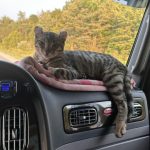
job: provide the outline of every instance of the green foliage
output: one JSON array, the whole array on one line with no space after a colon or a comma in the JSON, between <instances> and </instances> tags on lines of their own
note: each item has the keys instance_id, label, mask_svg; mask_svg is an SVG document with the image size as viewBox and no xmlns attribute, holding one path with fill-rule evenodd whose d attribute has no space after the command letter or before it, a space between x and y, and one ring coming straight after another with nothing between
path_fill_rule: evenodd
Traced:
<instances>
[{"instance_id":1,"label":"green foliage","mask_svg":"<svg viewBox=\"0 0 150 150\"><path fill-rule=\"evenodd\" d=\"M27 55L31 55L34 51L34 28L37 24L43 27L45 31L49 31L58 32L65 29L68 33L68 40L67 38L65 49L70 50L74 50L78 49L95 51L104 53L108 53L114 56L124 63L125 63L132 48L133 43L142 19L144 9L140 9L124 6L120 4L116 3L111 0L70 0L66 4L62 10L56 9L50 13L50 11L42 12L37 16L32 14L27 20L25 17L25 13L21 11L18 14L18 21L15 22L8 19L10 18L3 18L0 22L0 46L10 52L8 49L12 49L17 51L15 56L18 58ZM11 51L10 55L13 53Z\"/></svg>"},{"instance_id":2,"label":"green foliage","mask_svg":"<svg viewBox=\"0 0 150 150\"><path fill-rule=\"evenodd\" d=\"M30 15L29 19L29 23L30 22L34 24L38 22L38 17L35 15Z\"/></svg>"},{"instance_id":3,"label":"green foliage","mask_svg":"<svg viewBox=\"0 0 150 150\"><path fill-rule=\"evenodd\" d=\"M19 11L18 14L18 21L24 21L25 19L25 12Z\"/></svg>"},{"instance_id":4,"label":"green foliage","mask_svg":"<svg viewBox=\"0 0 150 150\"><path fill-rule=\"evenodd\" d=\"M0 20L1 24L6 25L8 25L12 23L13 21L13 20L6 16L4 16L3 18L2 16L1 22Z\"/></svg>"}]
</instances>

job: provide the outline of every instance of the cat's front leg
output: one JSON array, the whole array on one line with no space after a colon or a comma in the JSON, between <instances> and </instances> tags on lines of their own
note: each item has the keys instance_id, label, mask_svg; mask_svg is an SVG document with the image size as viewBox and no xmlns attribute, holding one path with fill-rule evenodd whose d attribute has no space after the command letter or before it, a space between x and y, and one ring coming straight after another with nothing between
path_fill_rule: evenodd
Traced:
<instances>
[{"instance_id":1,"label":"cat's front leg","mask_svg":"<svg viewBox=\"0 0 150 150\"><path fill-rule=\"evenodd\" d=\"M116 136L118 137L122 137L126 132L126 126L128 110L127 104L127 100L126 95L124 91L124 75L118 73L114 74L115 73L109 73L104 76L103 81L104 82L106 87L107 87L108 91L109 92L111 97L112 97L112 99L115 103L117 107L118 111L116 118Z\"/></svg>"},{"instance_id":2,"label":"cat's front leg","mask_svg":"<svg viewBox=\"0 0 150 150\"><path fill-rule=\"evenodd\" d=\"M127 118L127 114L128 110L127 112L128 109L126 101L122 101L121 103L119 102L121 104L117 104L118 106L117 105L118 109L118 113L115 121L116 125L116 135L117 137L121 137L126 133L126 129L127 125L126 126Z\"/></svg>"},{"instance_id":3,"label":"cat's front leg","mask_svg":"<svg viewBox=\"0 0 150 150\"><path fill-rule=\"evenodd\" d=\"M51 69L52 74L57 78L60 79L70 80L78 78L78 73L74 70L73 69L71 70L64 68L48 68Z\"/></svg>"}]
</instances>

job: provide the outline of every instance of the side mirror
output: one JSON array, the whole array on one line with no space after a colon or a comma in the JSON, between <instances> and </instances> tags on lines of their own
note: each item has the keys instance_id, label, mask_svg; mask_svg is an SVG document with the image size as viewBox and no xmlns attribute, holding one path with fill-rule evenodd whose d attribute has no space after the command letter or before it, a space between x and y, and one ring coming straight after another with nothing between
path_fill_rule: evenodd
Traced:
<instances>
[{"instance_id":1,"label":"side mirror","mask_svg":"<svg viewBox=\"0 0 150 150\"><path fill-rule=\"evenodd\" d=\"M112 0L119 3L120 3L124 5L126 5L138 8L145 8L146 7L149 0Z\"/></svg>"}]
</instances>

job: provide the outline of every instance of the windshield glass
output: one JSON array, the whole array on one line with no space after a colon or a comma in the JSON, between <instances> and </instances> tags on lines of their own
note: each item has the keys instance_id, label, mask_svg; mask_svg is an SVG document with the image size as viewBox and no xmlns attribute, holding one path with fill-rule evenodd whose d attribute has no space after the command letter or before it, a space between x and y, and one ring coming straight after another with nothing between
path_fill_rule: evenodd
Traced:
<instances>
[{"instance_id":1,"label":"windshield glass","mask_svg":"<svg viewBox=\"0 0 150 150\"><path fill-rule=\"evenodd\" d=\"M46 31L59 32L63 30L67 31L68 35L67 40L65 46L65 50L88 50L102 53L111 54L125 64L126 63L134 42L144 14L145 8L137 8L123 5L117 2L110 0L57 0L53 1L45 0L40 1L34 0L30 1L10 0L0 0L0 59L5 60L13 61L18 60L26 56L32 56L35 50L34 43L34 30L35 26L40 26Z\"/></svg>"}]
</instances>

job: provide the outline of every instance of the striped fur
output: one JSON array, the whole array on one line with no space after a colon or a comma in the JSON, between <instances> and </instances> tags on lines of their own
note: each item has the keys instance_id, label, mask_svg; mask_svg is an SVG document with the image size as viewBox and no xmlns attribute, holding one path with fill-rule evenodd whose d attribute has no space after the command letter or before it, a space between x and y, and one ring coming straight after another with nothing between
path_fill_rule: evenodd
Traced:
<instances>
[{"instance_id":1,"label":"striped fur","mask_svg":"<svg viewBox=\"0 0 150 150\"><path fill-rule=\"evenodd\" d=\"M113 57L109 55L94 52L84 51L64 51L64 46L67 35L65 31L58 34L51 32L43 32L42 28L36 26L35 31L35 47L36 49L34 57L39 63L42 63L45 68L53 67L53 71L54 75L58 78L70 80L78 78L78 79L83 78L102 80L107 88L110 95L117 106L118 112L116 118L116 136L121 137L126 131L126 123L129 112L132 112L132 101L133 101L131 93L131 86L130 82L131 78L126 67L123 64Z\"/></svg>"}]
</instances>

